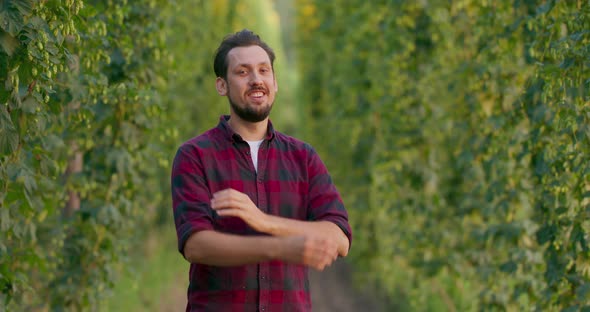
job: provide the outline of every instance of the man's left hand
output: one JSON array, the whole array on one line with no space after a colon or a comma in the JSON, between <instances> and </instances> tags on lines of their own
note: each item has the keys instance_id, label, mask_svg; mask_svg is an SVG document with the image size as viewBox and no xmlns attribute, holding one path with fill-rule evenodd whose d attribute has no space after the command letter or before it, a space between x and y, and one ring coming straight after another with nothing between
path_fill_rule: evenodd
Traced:
<instances>
[{"instance_id":1,"label":"man's left hand","mask_svg":"<svg viewBox=\"0 0 590 312\"><path fill-rule=\"evenodd\" d=\"M214 193L211 202L211 207L221 216L231 216L240 218L255 230L263 233L267 215L258 208L247 195L236 190L230 188Z\"/></svg>"}]
</instances>

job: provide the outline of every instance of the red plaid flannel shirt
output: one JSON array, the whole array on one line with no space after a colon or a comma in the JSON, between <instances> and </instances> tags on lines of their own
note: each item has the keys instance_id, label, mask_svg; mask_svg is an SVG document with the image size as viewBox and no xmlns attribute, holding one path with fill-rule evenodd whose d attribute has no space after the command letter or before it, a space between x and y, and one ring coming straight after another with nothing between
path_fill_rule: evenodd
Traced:
<instances>
[{"instance_id":1,"label":"red plaid flannel shirt","mask_svg":"<svg viewBox=\"0 0 590 312\"><path fill-rule=\"evenodd\" d=\"M237 134L232 131L227 122L229 116L221 116L218 126L186 142L179 148L174 161L171 177L174 218L178 237L178 249L182 254L184 245L191 234L203 230L211 230L242 235L266 235L255 231L237 217L220 217L210 208L210 200L213 193L228 188L232 188L244 193L265 213L302 220L316 220L331 221L340 227L351 241L351 229L348 222L348 216L338 192L331 179L325 166L311 146L274 130L270 121L267 135L259 150L258 173L256 173L251 159L249 145ZM231 267L218 267L194 263L190 265L187 311L311 311L311 305L307 267L276 261L270 261L257 264Z\"/></svg>"}]
</instances>

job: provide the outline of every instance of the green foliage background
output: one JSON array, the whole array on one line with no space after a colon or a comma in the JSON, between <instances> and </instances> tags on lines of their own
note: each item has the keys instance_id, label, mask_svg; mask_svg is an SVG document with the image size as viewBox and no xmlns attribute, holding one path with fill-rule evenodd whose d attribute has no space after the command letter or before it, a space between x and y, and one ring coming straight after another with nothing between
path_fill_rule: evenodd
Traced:
<instances>
[{"instance_id":1,"label":"green foliage background","mask_svg":"<svg viewBox=\"0 0 590 312\"><path fill-rule=\"evenodd\" d=\"M590 5L585 1L324 1L300 0L298 4L298 51L307 124L311 129L307 137L321 152L346 196L356 235L352 253L366 280L375 281L403 310L544 310L573 311L590 308L589 258L588 247L590 200L590 104L589 83Z\"/></svg>"},{"instance_id":2,"label":"green foliage background","mask_svg":"<svg viewBox=\"0 0 590 312\"><path fill-rule=\"evenodd\" d=\"M279 94L272 118L279 129L308 139L321 154L346 200L355 234L351 257L361 285L375 284L398 310L529 310L576 311L590 308L590 268L588 244L590 201L590 31L590 4L586 1L459 1L171 0L7 0L0 2L0 310L96 310L115 285L122 269L134 265L134 256L154 228L171 223L168 180L170 163L178 144L215 125L220 114L227 113L227 101L215 93L211 58L222 36L249 27L276 48ZM71 211L65 208L73 193L80 196L80 210ZM81 156L82 171L67 170Z\"/></svg>"},{"instance_id":3,"label":"green foliage background","mask_svg":"<svg viewBox=\"0 0 590 312\"><path fill-rule=\"evenodd\" d=\"M273 46L280 47L279 21L269 0L203 1L111 0L107 1L55 0L10 0L0 4L0 168L0 310L95 310L114 287L121 269L141 259L129 257L129 252L142 247L149 232L160 224L171 222L169 203L169 166L176 149L183 141L215 125L220 114L227 113L227 103L215 93L212 59L215 48L226 34L247 27L261 34ZM79 194L80 209L72 211L65 208L72 194ZM294 120L291 113L279 113L278 124L288 127ZM82 170L78 172L67 169L77 155L82 158ZM289 102L289 91L281 93L283 101ZM277 68L281 67L282 52L279 47Z\"/></svg>"}]
</instances>

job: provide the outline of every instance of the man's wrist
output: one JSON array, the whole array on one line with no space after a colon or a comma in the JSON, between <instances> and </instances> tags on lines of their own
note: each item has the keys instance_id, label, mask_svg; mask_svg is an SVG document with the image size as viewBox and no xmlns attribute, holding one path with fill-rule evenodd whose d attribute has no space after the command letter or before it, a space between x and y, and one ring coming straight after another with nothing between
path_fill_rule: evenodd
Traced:
<instances>
[{"instance_id":1,"label":"man's wrist","mask_svg":"<svg viewBox=\"0 0 590 312\"><path fill-rule=\"evenodd\" d=\"M260 228L257 230L260 232L268 234L272 234L273 232L274 225L273 224L273 219L271 215L264 213L260 223Z\"/></svg>"}]
</instances>

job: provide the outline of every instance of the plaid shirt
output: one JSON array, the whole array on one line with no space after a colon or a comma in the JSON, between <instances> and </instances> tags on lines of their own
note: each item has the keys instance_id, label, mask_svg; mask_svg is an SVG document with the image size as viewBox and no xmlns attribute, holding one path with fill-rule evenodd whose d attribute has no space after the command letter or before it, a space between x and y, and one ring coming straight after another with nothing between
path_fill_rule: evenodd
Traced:
<instances>
[{"instance_id":1,"label":"plaid shirt","mask_svg":"<svg viewBox=\"0 0 590 312\"><path fill-rule=\"evenodd\" d=\"M220 217L210 208L210 200L213 193L228 188L232 188L244 193L265 213L302 220L316 220L331 221L340 227L351 241L351 231L346 210L325 166L311 146L274 130L270 121L266 137L259 150L258 174L251 160L249 145L237 134L232 131L227 122L229 116L221 116L218 126L184 143L176 154L171 175L174 218L177 231L179 252L183 253L184 244L193 233L203 230L210 230L241 235L266 235L255 231L237 217ZM271 261L256 264L231 267L220 267L193 263L190 267L187 311L311 311L311 305L307 267L276 261Z\"/></svg>"}]
</instances>

